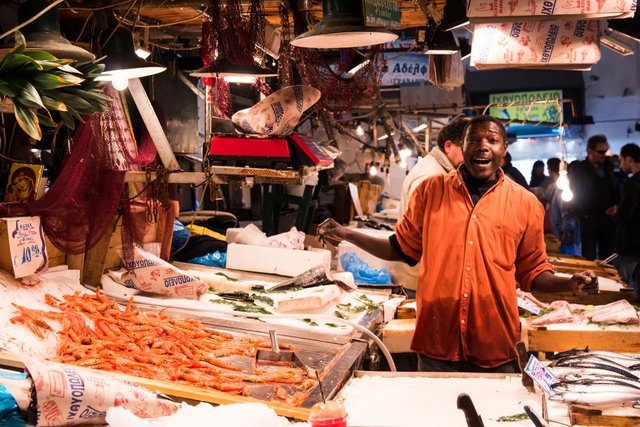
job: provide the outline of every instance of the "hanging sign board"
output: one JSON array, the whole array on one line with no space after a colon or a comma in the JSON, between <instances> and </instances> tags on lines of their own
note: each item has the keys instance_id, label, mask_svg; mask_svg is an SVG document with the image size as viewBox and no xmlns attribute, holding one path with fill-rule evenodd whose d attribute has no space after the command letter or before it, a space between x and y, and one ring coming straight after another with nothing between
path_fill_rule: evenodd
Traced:
<instances>
[{"instance_id":1,"label":"hanging sign board","mask_svg":"<svg viewBox=\"0 0 640 427\"><path fill-rule=\"evenodd\" d=\"M401 27L400 21L401 15L399 2L396 0L363 0L363 10L365 25L373 27L380 27L392 29L400 29Z\"/></svg>"},{"instance_id":2,"label":"hanging sign board","mask_svg":"<svg viewBox=\"0 0 640 427\"><path fill-rule=\"evenodd\" d=\"M421 53L397 54L399 53L388 53L384 55L387 59L387 72L384 73L381 80L381 86L405 86L410 85L414 86L420 84L428 84L429 56Z\"/></svg>"},{"instance_id":3,"label":"hanging sign board","mask_svg":"<svg viewBox=\"0 0 640 427\"><path fill-rule=\"evenodd\" d=\"M33 274L45 271L48 265L48 260L43 229L40 221L40 217L34 216L28 217L3 218L2 222L4 223L2 228L6 231L6 240L2 245L3 247L8 244L8 253L10 256L10 262L15 278L21 278Z\"/></svg>"},{"instance_id":4,"label":"hanging sign board","mask_svg":"<svg viewBox=\"0 0 640 427\"><path fill-rule=\"evenodd\" d=\"M562 119L562 104L558 101L563 98L562 90L556 90L491 94L488 101L492 104L500 104L500 106L490 108L490 115L494 117L508 120L559 123ZM519 105L509 106L512 103Z\"/></svg>"},{"instance_id":5,"label":"hanging sign board","mask_svg":"<svg viewBox=\"0 0 640 427\"><path fill-rule=\"evenodd\" d=\"M524 19L529 20L567 19L575 20L582 19L624 18L632 17L637 7L637 0L550 0L511 0L507 2L500 0L470 0L468 4L467 15L472 22L512 22Z\"/></svg>"},{"instance_id":6,"label":"hanging sign board","mask_svg":"<svg viewBox=\"0 0 640 427\"><path fill-rule=\"evenodd\" d=\"M495 24L489 23L475 24L474 29L471 57L471 65L479 69L503 68L509 67L544 68L548 69L552 67L574 69L582 69L596 63L600 59L599 36L599 20L573 20L551 21L529 21Z\"/></svg>"}]
</instances>

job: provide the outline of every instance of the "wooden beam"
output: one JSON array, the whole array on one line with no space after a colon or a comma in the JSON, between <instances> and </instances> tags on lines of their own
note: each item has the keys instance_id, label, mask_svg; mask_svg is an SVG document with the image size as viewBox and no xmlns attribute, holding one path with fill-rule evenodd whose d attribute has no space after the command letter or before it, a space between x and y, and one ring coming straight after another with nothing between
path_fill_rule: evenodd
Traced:
<instances>
[{"instance_id":1,"label":"wooden beam","mask_svg":"<svg viewBox=\"0 0 640 427\"><path fill-rule=\"evenodd\" d=\"M412 141L417 150L420 157L424 157L428 154L426 152L417 139L409 127L404 120L405 119L400 118L401 123L405 131L408 135Z\"/></svg>"},{"instance_id":2,"label":"wooden beam","mask_svg":"<svg viewBox=\"0 0 640 427\"><path fill-rule=\"evenodd\" d=\"M103 274L107 254L113 233L116 227L117 219L117 215L114 220L100 241L92 248L85 253L84 270L82 277L82 283L87 285L96 286L100 284L102 274Z\"/></svg>"},{"instance_id":3,"label":"wooden beam","mask_svg":"<svg viewBox=\"0 0 640 427\"><path fill-rule=\"evenodd\" d=\"M130 80L128 87L140 114L151 137L162 162L165 168L171 171L179 170L179 165L167 138L144 88L138 77Z\"/></svg>"}]
</instances>

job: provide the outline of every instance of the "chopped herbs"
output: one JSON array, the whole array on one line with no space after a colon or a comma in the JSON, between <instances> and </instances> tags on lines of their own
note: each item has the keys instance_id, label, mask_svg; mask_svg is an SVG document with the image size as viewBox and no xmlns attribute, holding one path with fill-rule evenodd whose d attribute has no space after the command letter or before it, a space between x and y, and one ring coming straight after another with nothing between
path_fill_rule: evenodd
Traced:
<instances>
[{"instance_id":1,"label":"chopped herbs","mask_svg":"<svg viewBox=\"0 0 640 427\"><path fill-rule=\"evenodd\" d=\"M266 314L273 314L264 308L253 304L234 304L234 308L233 309L234 311L245 312L255 313Z\"/></svg>"},{"instance_id":2,"label":"chopped herbs","mask_svg":"<svg viewBox=\"0 0 640 427\"><path fill-rule=\"evenodd\" d=\"M335 310L337 311L334 311L334 315L339 318L342 319L348 319L348 317L343 314L339 310Z\"/></svg>"},{"instance_id":3,"label":"chopped herbs","mask_svg":"<svg viewBox=\"0 0 640 427\"><path fill-rule=\"evenodd\" d=\"M515 415L507 416L502 416L500 417L495 421L500 422L514 422L524 420L528 420L529 416L525 413L520 413Z\"/></svg>"},{"instance_id":4,"label":"chopped herbs","mask_svg":"<svg viewBox=\"0 0 640 427\"><path fill-rule=\"evenodd\" d=\"M303 321L311 326L319 326L318 323L308 318L304 318L306 319L302 319Z\"/></svg>"},{"instance_id":5,"label":"chopped herbs","mask_svg":"<svg viewBox=\"0 0 640 427\"><path fill-rule=\"evenodd\" d=\"M233 282L237 282L240 280L236 279L235 279L221 272L216 272L215 275L218 275L223 277L227 279L228 281Z\"/></svg>"},{"instance_id":6,"label":"chopped herbs","mask_svg":"<svg viewBox=\"0 0 640 427\"><path fill-rule=\"evenodd\" d=\"M269 297L261 295L258 295L252 294L251 297L254 301L258 301L266 304L270 306L274 306L274 304L275 304L273 299Z\"/></svg>"},{"instance_id":7,"label":"chopped herbs","mask_svg":"<svg viewBox=\"0 0 640 427\"><path fill-rule=\"evenodd\" d=\"M350 303L346 303L344 304L337 304L336 307L339 311L355 314L363 311L367 308L363 305L354 306Z\"/></svg>"},{"instance_id":8,"label":"chopped herbs","mask_svg":"<svg viewBox=\"0 0 640 427\"><path fill-rule=\"evenodd\" d=\"M235 304L233 301L229 301L224 299L214 299L209 301L212 303L215 304L236 305Z\"/></svg>"},{"instance_id":9,"label":"chopped herbs","mask_svg":"<svg viewBox=\"0 0 640 427\"><path fill-rule=\"evenodd\" d=\"M337 324L333 323L329 322L330 323L325 323L325 325L329 327L336 328L341 327Z\"/></svg>"}]
</instances>

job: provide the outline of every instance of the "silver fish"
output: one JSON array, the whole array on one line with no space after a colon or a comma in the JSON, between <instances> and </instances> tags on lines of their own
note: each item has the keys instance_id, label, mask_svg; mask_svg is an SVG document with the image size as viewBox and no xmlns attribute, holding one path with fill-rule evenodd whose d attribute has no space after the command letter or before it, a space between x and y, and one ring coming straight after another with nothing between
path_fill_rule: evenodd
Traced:
<instances>
[{"instance_id":1,"label":"silver fish","mask_svg":"<svg viewBox=\"0 0 640 427\"><path fill-rule=\"evenodd\" d=\"M593 356L613 362L632 370L640 370L640 358L620 353L600 350L591 351L587 348L583 350L571 350L557 354L553 357L556 361L568 359L581 358L586 358Z\"/></svg>"},{"instance_id":2,"label":"silver fish","mask_svg":"<svg viewBox=\"0 0 640 427\"><path fill-rule=\"evenodd\" d=\"M560 395L561 399L568 403L573 403L591 406L613 406L620 405L627 402L637 401L640 397L640 390L630 391L625 389L617 390L613 390L609 388L602 388L602 390L595 389L591 389L587 391L572 391L564 393Z\"/></svg>"},{"instance_id":3,"label":"silver fish","mask_svg":"<svg viewBox=\"0 0 640 427\"><path fill-rule=\"evenodd\" d=\"M640 378L624 367L620 365L608 363L601 363L593 361L581 360L575 361L568 361L552 367L552 371L556 376L561 377L571 374L588 374L611 375L615 375L634 380L640 380Z\"/></svg>"}]
</instances>

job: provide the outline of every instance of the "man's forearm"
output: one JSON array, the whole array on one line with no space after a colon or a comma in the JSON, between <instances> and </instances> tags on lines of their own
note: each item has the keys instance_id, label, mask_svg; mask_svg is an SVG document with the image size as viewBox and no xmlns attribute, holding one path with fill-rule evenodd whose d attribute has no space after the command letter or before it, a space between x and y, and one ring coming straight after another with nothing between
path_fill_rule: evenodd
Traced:
<instances>
[{"instance_id":1,"label":"man's forearm","mask_svg":"<svg viewBox=\"0 0 640 427\"><path fill-rule=\"evenodd\" d=\"M535 278L532 284L532 291L545 292L549 293L554 292L563 292L572 291L574 286L571 279L563 277L557 276L551 271L544 271Z\"/></svg>"},{"instance_id":2,"label":"man's forearm","mask_svg":"<svg viewBox=\"0 0 640 427\"><path fill-rule=\"evenodd\" d=\"M345 239L358 247L379 258L391 261L403 261L402 257L390 242L388 238L378 238L350 229L348 229Z\"/></svg>"}]
</instances>

